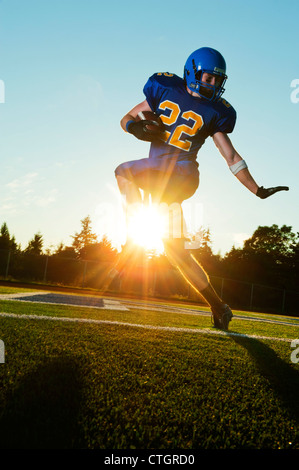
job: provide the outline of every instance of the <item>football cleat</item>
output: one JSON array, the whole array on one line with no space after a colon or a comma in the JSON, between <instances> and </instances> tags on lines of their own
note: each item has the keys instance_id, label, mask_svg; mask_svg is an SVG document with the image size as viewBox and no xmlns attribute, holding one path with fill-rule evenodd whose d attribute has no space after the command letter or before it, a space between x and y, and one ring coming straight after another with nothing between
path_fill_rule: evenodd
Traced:
<instances>
[{"instance_id":1,"label":"football cleat","mask_svg":"<svg viewBox=\"0 0 299 470\"><path fill-rule=\"evenodd\" d=\"M221 329L226 331L228 330L229 322L232 320L233 316L232 312L230 308L227 304L223 304L222 308L218 309L212 308L212 321L214 325L215 328Z\"/></svg>"}]
</instances>

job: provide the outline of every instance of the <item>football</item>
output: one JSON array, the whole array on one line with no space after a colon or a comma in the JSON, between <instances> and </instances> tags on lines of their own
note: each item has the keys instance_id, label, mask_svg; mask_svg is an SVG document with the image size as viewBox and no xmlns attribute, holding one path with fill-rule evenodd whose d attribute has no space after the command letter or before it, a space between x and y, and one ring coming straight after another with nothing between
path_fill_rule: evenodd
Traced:
<instances>
[{"instance_id":1,"label":"football","mask_svg":"<svg viewBox=\"0 0 299 470\"><path fill-rule=\"evenodd\" d=\"M147 125L146 128L150 131L156 131L163 132L164 130L164 125L160 117L155 113L151 111L143 111L139 112L136 118L137 122L139 120L143 120L152 121L154 125Z\"/></svg>"}]
</instances>

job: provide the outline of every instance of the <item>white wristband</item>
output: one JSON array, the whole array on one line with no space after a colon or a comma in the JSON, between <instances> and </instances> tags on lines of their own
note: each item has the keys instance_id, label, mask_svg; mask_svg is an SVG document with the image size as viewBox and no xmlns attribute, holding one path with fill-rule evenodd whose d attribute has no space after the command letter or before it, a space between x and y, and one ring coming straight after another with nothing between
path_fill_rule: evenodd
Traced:
<instances>
[{"instance_id":1,"label":"white wristband","mask_svg":"<svg viewBox=\"0 0 299 470\"><path fill-rule=\"evenodd\" d=\"M230 171L235 175L237 175L237 173L243 169L249 168L248 167L246 163L243 159L230 166L229 167Z\"/></svg>"}]
</instances>

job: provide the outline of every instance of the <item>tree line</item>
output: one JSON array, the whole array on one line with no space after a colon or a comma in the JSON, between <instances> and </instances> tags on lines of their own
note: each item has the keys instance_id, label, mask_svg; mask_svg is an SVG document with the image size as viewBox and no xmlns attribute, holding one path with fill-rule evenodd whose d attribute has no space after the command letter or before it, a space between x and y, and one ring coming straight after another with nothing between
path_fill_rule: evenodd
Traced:
<instances>
[{"instance_id":1,"label":"tree line","mask_svg":"<svg viewBox=\"0 0 299 470\"><path fill-rule=\"evenodd\" d=\"M14 235L11 236L6 222L3 223L0 229L0 251L8 251L14 254L34 255L41 256L45 255L50 256L57 256L81 260L100 261L112 260L117 255L117 250L113 247L111 242L105 234L99 242L97 235L92 232L90 215L81 220L81 231L72 236L73 242L71 246L66 246L62 243L53 251L44 248L44 242L43 235L39 232L35 234L24 249L22 249L20 244L17 243Z\"/></svg>"},{"instance_id":2,"label":"tree line","mask_svg":"<svg viewBox=\"0 0 299 470\"><path fill-rule=\"evenodd\" d=\"M279 288L298 291L299 281L299 232L295 233L291 226L274 224L270 226L258 226L250 238L244 241L243 246L239 248L232 247L230 251L222 256L213 252L210 231L202 228L193 238L196 242L196 249L192 250L193 254L211 276L227 278L245 282L266 285ZM100 241L92 229L92 223L90 215L81 220L81 230L72 236L73 241L70 246L66 246L62 243L52 252L44 248L43 237L41 233L36 233L23 250L10 233L7 224L3 223L0 230L0 249L1 253L8 252L12 255L17 255L19 266L22 262L28 266L28 259L32 259L32 254L36 257L48 257L52 259L66 259L76 261L88 261L108 266L113 264L119 254L106 235ZM164 254L157 255L152 252L150 264L158 269L172 269ZM138 266L142 265L147 254L140 247L129 262Z\"/></svg>"}]
</instances>

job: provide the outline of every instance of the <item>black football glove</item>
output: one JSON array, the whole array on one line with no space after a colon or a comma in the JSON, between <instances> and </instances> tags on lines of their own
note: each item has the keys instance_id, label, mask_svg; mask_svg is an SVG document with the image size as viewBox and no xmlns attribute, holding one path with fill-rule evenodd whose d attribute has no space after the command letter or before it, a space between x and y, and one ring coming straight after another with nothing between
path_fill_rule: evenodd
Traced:
<instances>
[{"instance_id":1,"label":"black football glove","mask_svg":"<svg viewBox=\"0 0 299 470\"><path fill-rule=\"evenodd\" d=\"M256 194L259 198L264 199L265 199L279 191L288 191L289 189L289 187L284 186L280 186L269 188L267 188L267 189L262 186L260 187L259 187L257 192Z\"/></svg>"},{"instance_id":2,"label":"black football glove","mask_svg":"<svg viewBox=\"0 0 299 470\"><path fill-rule=\"evenodd\" d=\"M155 121L143 120L139 120L141 121L136 121L130 122L128 126L127 127L127 131L135 136L137 139L145 141L152 142L156 140L160 137L162 133L161 130L158 125ZM157 125L157 131L153 130L147 128L147 125Z\"/></svg>"}]
</instances>

